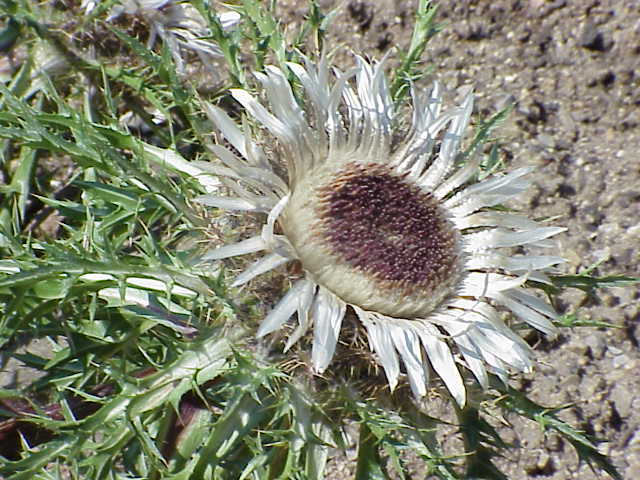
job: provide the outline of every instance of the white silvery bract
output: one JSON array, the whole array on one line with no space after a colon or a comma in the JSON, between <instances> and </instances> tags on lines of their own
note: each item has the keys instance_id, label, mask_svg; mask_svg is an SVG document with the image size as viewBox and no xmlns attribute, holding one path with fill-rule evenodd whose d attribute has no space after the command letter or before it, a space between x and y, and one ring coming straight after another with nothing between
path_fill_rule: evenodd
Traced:
<instances>
[{"instance_id":1,"label":"white silvery bract","mask_svg":"<svg viewBox=\"0 0 640 480\"><path fill-rule=\"evenodd\" d=\"M428 94L411 89L413 115L405 129L391 97L382 64L372 64L357 56L357 67L345 72L331 67L326 56L317 65L309 61L287 65L305 90L305 107L296 101L286 75L273 65L256 74L267 99L263 103L245 90L231 90L231 94L268 133L256 139L218 107L206 104L206 112L230 147L210 145L219 162L198 165L210 175L219 176L234 195L207 194L198 199L202 204L223 209L265 213L265 223L258 235L206 252L205 262L263 251L264 255L235 279L234 288L247 283L257 276L292 261L298 261L304 272L262 322L257 336L264 336L280 328L296 314L297 326L288 339L286 350L313 327L312 363L315 371L322 374L332 361L344 317L351 309L367 331L370 347L385 373L392 390L401 376L405 374L416 397L425 396L429 370L435 370L460 406L466 402L465 386L459 370L461 365L469 369L483 387L489 386L487 371L505 378L510 370L529 371L532 364L530 347L504 323L498 310L506 308L526 323L547 334L554 334L554 308L524 288L525 281L550 282L546 274L564 259L545 255L511 254L512 247L551 247L549 238L564 231L494 207L508 201L529 187L528 167L478 180L480 155L463 156L461 148L473 108L473 96L469 93L459 107L443 109L440 85L436 83ZM259 146L267 141L271 147L268 154Z\"/></svg>"},{"instance_id":2,"label":"white silvery bract","mask_svg":"<svg viewBox=\"0 0 640 480\"><path fill-rule=\"evenodd\" d=\"M122 2L111 9L108 20L114 20L123 14L139 16L148 23L149 29L148 47L152 47L158 36L167 44L174 60L178 72L183 73L185 69L184 62L180 54L180 48L184 48L194 51L206 66L212 58L221 56L221 51L216 44L206 39L210 34L206 21L194 7L187 2L176 0L122 0ZM239 23L240 15L236 12L228 11L218 14L218 18L223 28L228 29ZM95 2L85 2L85 10L88 14L95 6Z\"/></svg>"}]
</instances>

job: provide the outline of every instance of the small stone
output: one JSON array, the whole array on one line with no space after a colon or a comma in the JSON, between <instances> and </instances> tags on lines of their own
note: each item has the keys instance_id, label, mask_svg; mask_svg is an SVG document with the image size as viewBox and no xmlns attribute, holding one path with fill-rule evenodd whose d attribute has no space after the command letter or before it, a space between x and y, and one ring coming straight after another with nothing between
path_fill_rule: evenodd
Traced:
<instances>
[{"instance_id":1,"label":"small stone","mask_svg":"<svg viewBox=\"0 0 640 480\"><path fill-rule=\"evenodd\" d=\"M556 145L555 144L554 138L550 135L546 134L539 134L537 138L541 145L547 148L552 148Z\"/></svg>"},{"instance_id":2,"label":"small stone","mask_svg":"<svg viewBox=\"0 0 640 480\"><path fill-rule=\"evenodd\" d=\"M614 368L619 369L617 368L622 368L628 365L631 360L630 359L628 355L622 354L623 355L618 355L613 358L612 363Z\"/></svg>"},{"instance_id":3,"label":"small stone","mask_svg":"<svg viewBox=\"0 0 640 480\"><path fill-rule=\"evenodd\" d=\"M597 27L591 22L587 22L584 27L578 43L580 46L593 51L603 52L607 50L608 46L603 33L597 29Z\"/></svg>"},{"instance_id":4,"label":"small stone","mask_svg":"<svg viewBox=\"0 0 640 480\"><path fill-rule=\"evenodd\" d=\"M530 123L535 124L545 123L547 119L547 111L545 106L542 102L537 100L533 100L527 104L522 105L520 109L520 113L522 113Z\"/></svg>"},{"instance_id":5,"label":"small stone","mask_svg":"<svg viewBox=\"0 0 640 480\"><path fill-rule=\"evenodd\" d=\"M550 434L545 437L545 441L544 444L548 451L557 452L562 451L563 447L563 441L561 437L557 434Z\"/></svg>"},{"instance_id":6,"label":"small stone","mask_svg":"<svg viewBox=\"0 0 640 480\"><path fill-rule=\"evenodd\" d=\"M544 439L544 432L536 425L528 425L524 428L523 428L519 435L521 444L526 447L530 448L534 446L539 445Z\"/></svg>"},{"instance_id":7,"label":"small stone","mask_svg":"<svg viewBox=\"0 0 640 480\"><path fill-rule=\"evenodd\" d=\"M489 33L481 22L475 22L463 21L458 24L454 29L459 38L463 40L476 41L489 37Z\"/></svg>"},{"instance_id":8,"label":"small stone","mask_svg":"<svg viewBox=\"0 0 640 480\"><path fill-rule=\"evenodd\" d=\"M517 101L514 95L511 94L507 95L506 94L501 96L496 100L495 105L495 109L499 111L514 105Z\"/></svg>"},{"instance_id":9,"label":"small stone","mask_svg":"<svg viewBox=\"0 0 640 480\"><path fill-rule=\"evenodd\" d=\"M591 398L589 399L595 400L595 396L604 388L605 382L603 378L589 374L583 378L581 385L581 390L584 394L586 398Z\"/></svg>"},{"instance_id":10,"label":"small stone","mask_svg":"<svg viewBox=\"0 0 640 480\"><path fill-rule=\"evenodd\" d=\"M620 355L624 352L622 350L617 347L613 346L609 346L608 348L608 352L612 355L615 356Z\"/></svg>"},{"instance_id":11,"label":"small stone","mask_svg":"<svg viewBox=\"0 0 640 480\"><path fill-rule=\"evenodd\" d=\"M631 447L640 446L640 430L637 430L629 440L627 444L628 447Z\"/></svg>"},{"instance_id":12,"label":"small stone","mask_svg":"<svg viewBox=\"0 0 640 480\"><path fill-rule=\"evenodd\" d=\"M551 456L546 452L542 452L538 457L535 465L531 465L526 468L527 473L533 476L544 475L548 475L552 474L555 470Z\"/></svg>"},{"instance_id":13,"label":"small stone","mask_svg":"<svg viewBox=\"0 0 640 480\"><path fill-rule=\"evenodd\" d=\"M591 350L591 354L594 359L599 359L603 357L605 350L606 346L604 340L601 336L595 335L588 335L585 340L585 345Z\"/></svg>"}]
</instances>

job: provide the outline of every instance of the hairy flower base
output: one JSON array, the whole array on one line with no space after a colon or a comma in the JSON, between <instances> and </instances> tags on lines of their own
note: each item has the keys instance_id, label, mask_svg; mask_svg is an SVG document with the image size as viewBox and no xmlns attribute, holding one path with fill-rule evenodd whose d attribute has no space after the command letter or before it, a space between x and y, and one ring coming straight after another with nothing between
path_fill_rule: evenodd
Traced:
<instances>
[{"instance_id":1,"label":"hairy flower base","mask_svg":"<svg viewBox=\"0 0 640 480\"><path fill-rule=\"evenodd\" d=\"M353 162L344 163L341 155L337 160L327 162L327 166L333 166L334 171L314 170L301 180L293 192L279 220L284 232L309 275L344 301L366 310L378 312L393 317L425 317L449 295L453 292L459 280L461 269L461 256L458 234L434 198L383 165L373 163Z\"/></svg>"}]
</instances>

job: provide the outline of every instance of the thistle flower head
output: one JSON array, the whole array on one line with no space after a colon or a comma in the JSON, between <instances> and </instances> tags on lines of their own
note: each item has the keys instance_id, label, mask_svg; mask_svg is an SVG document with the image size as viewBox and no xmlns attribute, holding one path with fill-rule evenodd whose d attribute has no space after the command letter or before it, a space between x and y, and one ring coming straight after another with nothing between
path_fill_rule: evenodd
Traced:
<instances>
[{"instance_id":1,"label":"thistle flower head","mask_svg":"<svg viewBox=\"0 0 640 480\"><path fill-rule=\"evenodd\" d=\"M383 63L373 64L357 56L357 66L346 72L332 69L326 56L319 63L287 64L304 89L306 100L304 108L297 102L284 71L272 66L256 75L266 95L267 107L245 90L232 90L232 95L267 132L275 146L268 155L253 136L215 106L206 105L208 115L232 148L212 144L211 149L225 166L211 165L210 174L222 175L235 196L206 195L199 198L202 203L221 208L265 213L265 223L258 235L208 252L203 259L210 261L259 251L265 254L234 280L237 287L287 262L299 261L304 273L264 319L257 334L261 337L279 329L297 313L297 326L287 341L287 349L313 327L312 363L318 373L330 366L346 311L353 310L367 332L370 347L383 368L392 390L405 374L416 397L424 396L430 367L439 374L458 404L465 404L465 389L459 366L469 369L483 387L488 387L488 371L503 377L511 370L527 371L532 365L529 346L502 321L500 309L510 310L520 319L544 333L554 333L555 309L524 288L526 280L548 282L545 272L563 261L559 256L512 254L510 248L523 246L550 247L549 238L564 229L543 226L523 216L495 208L528 188L528 167L478 180L480 156L463 154L461 146L474 107L471 93L457 107L444 109L440 84L435 84L428 95L411 88L413 114L409 127L404 130L387 85Z\"/></svg>"},{"instance_id":2,"label":"thistle flower head","mask_svg":"<svg viewBox=\"0 0 640 480\"><path fill-rule=\"evenodd\" d=\"M167 44L175 63L178 72L184 73L185 67L180 50L182 48L195 52L201 59L205 65L213 58L221 56L221 51L216 44L206 39L210 34L206 21L198 11L189 3L178 0L123 0L120 4L112 7L108 20L114 20L124 14L138 16L148 23L149 29L148 47L152 47L158 37ZM220 14L218 18L224 30L230 28L239 23L240 15L232 10ZM84 10L89 13L96 4L87 3Z\"/></svg>"}]
</instances>

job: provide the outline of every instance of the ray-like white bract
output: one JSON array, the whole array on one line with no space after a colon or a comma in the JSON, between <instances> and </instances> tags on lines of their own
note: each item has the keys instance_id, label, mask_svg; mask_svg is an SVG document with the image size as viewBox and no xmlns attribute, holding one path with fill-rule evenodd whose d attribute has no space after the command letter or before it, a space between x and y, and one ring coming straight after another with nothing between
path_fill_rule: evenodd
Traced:
<instances>
[{"instance_id":1,"label":"ray-like white bract","mask_svg":"<svg viewBox=\"0 0 640 480\"><path fill-rule=\"evenodd\" d=\"M533 366L529 346L502 321L500 310L510 310L516 317L548 335L554 332L555 309L524 288L526 280L549 282L546 274L564 259L548 255L512 254L512 247L551 247L550 238L565 229L543 226L523 216L494 208L518 195L529 186L528 167L474 181L479 172L479 156L463 156L461 146L473 108L473 95L467 95L458 107L444 109L440 84L436 83L428 94L411 88L412 116L403 131L403 116L396 112L386 80L383 63L373 64L356 56L357 66L345 72L332 67L325 56L316 65L310 61L286 65L304 88L304 108L295 98L286 75L273 65L256 74L267 99L262 102L245 90L232 90L232 95L266 131L256 140L246 127L241 129L221 108L206 104L207 114L229 146L211 145L211 150L220 161L198 167L222 179L233 193L229 196L204 195L198 199L208 206L266 214L266 221L260 233L235 244L213 249L204 256L208 261L257 252L265 254L235 279L234 286L244 285L257 276L293 260L299 261L304 272L263 321L257 335L262 337L278 329L295 314L298 324L288 340L287 349L313 327L312 364L321 374L332 361L344 316L351 309L367 331L370 346L385 373L392 390L404 374L417 398L426 394L429 370L436 371L460 406L467 399L460 366L468 368L485 389L488 385L488 371L504 378L510 370L527 371ZM270 141L269 155L259 145Z\"/></svg>"}]
</instances>

